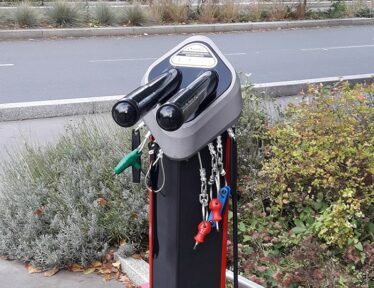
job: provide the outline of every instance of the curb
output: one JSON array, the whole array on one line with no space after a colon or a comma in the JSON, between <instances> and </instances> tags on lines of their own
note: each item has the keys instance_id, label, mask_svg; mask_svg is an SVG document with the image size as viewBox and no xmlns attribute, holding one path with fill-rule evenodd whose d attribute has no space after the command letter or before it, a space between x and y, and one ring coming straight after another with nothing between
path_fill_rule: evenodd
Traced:
<instances>
[{"instance_id":1,"label":"curb","mask_svg":"<svg viewBox=\"0 0 374 288\"><path fill-rule=\"evenodd\" d=\"M124 258L117 255L116 256L119 260L121 264L121 268L122 272L126 274L134 284L141 288L149 287L147 283L149 282L149 264L141 259L135 259L131 257ZM264 288L264 287L241 276L239 276L239 288ZM226 279L232 282L233 280L233 272L229 270L226 270Z\"/></svg>"},{"instance_id":2,"label":"curb","mask_svg":"<svg viewBox=\"0 0 374 288\"><path fill-rule=\"evenodd\" d=\"M307 91L308 86L314 84L333 85L340 82L344 81L348 81L352 85L363 83L370 83L374 82L374 73L369 74L351 75L346 76L336 77L331 77L311 79L277 82L254 84L254 89L256 94L261 95L265 95L273 97L294 96L299 94L304 91Z\"/></svg>"},{"instance_id":3,"label":"curb","mask_svg":"<svg viewBox=\"0 0 374 288\"><path fill-rule=\"evenodd\" d=\"M310 20L288 21L264 22L233 23L223 24L200 24L155 26L143 27L115 27L93 28L72 28L50 29L30 29L8 30L0 30L0 40L17 40L38 39L59 38L82 37L117 36L146 35L176 34L189 33L215 33L241 31L258 31L265 30L288 29L305 28L328 27L362 25L374 25L374 18L346 18L344 19Z\"/></svg>"},{"instance_id":4,"label":"curb","mask_svg":"<svg viewBox=\"0 0 374 288\"><path fill-rule=\"evenodd\" d=\"M115 96L110 96L70 99L13 103L0 104L0 122L47 118L80 115L103 113L111 111L112 107L117 101L126 95L117 95ZM261 96L265 95L273 97L294 96L298 95L302 92L307 90L309 84L314 84L333 85L342 81L347 81L353 85L359 83L370 83L374 82L374 73L370 74L352 75L338 77L334 77L289 81L253 84L254 94Z\"/></svg>"}]
</instances>

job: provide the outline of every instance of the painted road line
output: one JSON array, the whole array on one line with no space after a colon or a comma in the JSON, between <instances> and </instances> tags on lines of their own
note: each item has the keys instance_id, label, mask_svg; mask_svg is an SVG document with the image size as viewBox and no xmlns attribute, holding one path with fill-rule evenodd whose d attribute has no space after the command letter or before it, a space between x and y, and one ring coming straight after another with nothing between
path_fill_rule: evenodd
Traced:
<instances>
[{"instance_id":1,"label":"painted road line","mask_svg":"<svg viewBox=\"0 0 374 288\"><path fill-rule=\"evenodd\" d=\"M91 60L87 61L90 63L107 62L116 62L133 61L149 61L158 59L156 58L120 58L118 59L105 59Z\"/></svg>"},{"instance_id":2,"label":"painted road line","mask_svg":"<svg viewBox=\"0 0 374 288\"><path fill-rule=\"evenodd\" d=\"M110 62L117 62L136 61L150 61L158 59L159 58L150 57L148 58L127 58L109 59L102 59L90 60L87 62L91 63ZM235 53L231 53L223 54L226 56L242 56L247 55L247 53L241 52L233 52Z\"/></svg>"},{"instance_id":3,"label":"painted road line","mask_svg":"<svg viewBox=\"0 0 374 288\"><path fill-rule=\"evenodd\" d=\"M8 67L15 66L15 64L0 64L0 67Z\"/></svg>"},{"instance_id":4,"label":"painted road line","mask_svg":"<svg viewBox=\"0 0 374 288\"><path fill-rule=\"evenodd\" d=\"M346 49L353 49L366 48L370 48L374 47L374 44L369 44L367 45L360 45L342 46L335 46L329 47L311 48L306 48L300 50L302 51L327 51L331 50Z\"/></svg>"}]
</instances>

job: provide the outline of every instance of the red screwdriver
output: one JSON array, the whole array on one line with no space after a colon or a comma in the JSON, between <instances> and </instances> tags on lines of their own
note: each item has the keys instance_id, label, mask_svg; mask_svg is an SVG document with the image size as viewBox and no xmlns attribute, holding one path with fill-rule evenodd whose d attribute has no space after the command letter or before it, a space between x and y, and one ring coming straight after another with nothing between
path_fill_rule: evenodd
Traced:
<instances>
[{"instance_id":1,"label":"red screwdriver","mask_svg":"<svg viewBox=\"0 0 374 288\"><path fill-rule=\"evenodd\" d=\"M210 209L212 213L212 217L211 221L214 221L216 224L216 228L218 232L219 230L219 221L223 220L222 219L221 212L222 207L222 203L216 198L215 198L211 200L209 204L209 209Z\"/></svg>"},{"instance_id":2,"label":"red screwdriver","mask_svg":"<svg viewBox=\"0 0 374 288\"><path fill-rule=\"evenodd\" d=\"M194 251L198 245L204 242L205 238L211 231L211 225L209 221L202 221L198 226L198 232L194 238L196 242L195 241Z\"/></svg>"}]
</instances>

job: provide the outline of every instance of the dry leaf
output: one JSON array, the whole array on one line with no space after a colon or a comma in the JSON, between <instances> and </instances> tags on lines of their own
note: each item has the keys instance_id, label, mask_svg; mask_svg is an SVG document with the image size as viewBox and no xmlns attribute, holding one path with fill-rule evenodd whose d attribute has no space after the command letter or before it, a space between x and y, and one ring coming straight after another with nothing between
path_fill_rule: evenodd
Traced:
<instances>
[{"instance_id":1,"label":"dry leaf","mask_svg":"<svg viewBox=\"0 0 374 288\"><path fill-rule=\"evenodd\" d=\"M50 277L54 275L59 272L60 269L58 267L54 267L51 269L46 271L44 274L45 277Z\"/></svg>"},{"instance_id":2,"label":"dry leaf","mask_svg":"<svg viewBox=\"0 0 374 288\"><path fill-rule=\"evenodd\" d=\"M123 275L117 280L125 284L125 287L133 287L133 283L131 281L126 275Z\"/></svg>"},{"instance_id":3,"label":"dry leaf","mask_svg":"<svg viewBox=\"0 0 374 288\"><path fill-rule=\"evenodd\" d=\"M142 259L141 255L137 253L135 255L134 253L131 257L135 259L139 259L138 260Z\"/></svg>"},{"instance_id":4,"label":"dry leaf","mask_svg":"<svg viewBox=\"0 0 374 288\"><path fill-rule=\"evenodd\" d=\"M102 266L102 262L98 261L95 261L91 263L90 267L96 268L100 268Z\"/></svg>"},{"instance_id":5,"label":"dry leaf","mask_svg":"<svg viewBox=\"0 0 374 288\"><path fill-rule=\"evenodd\" d=\"M121 264L121 262L119 261L115 262L114 263L113 261L112 266L119 269Z\"/></svg>"},{"instance_id":6,"label":"dry leaf","mask_svg":"<svg viewBox=\"0 0 374 288\"><path fill-rule=\"evenodd\" d=\"M37 273L42 273L43 271L42 269L33 267L31 264L28 264L25 266L29 274L30 272L30 274Z\"/></svg>"},{"instance_id":7,"label":"dry leaf","mask_svg":"<svg viewBox=\"0 0 374 288\"><path fill-rule=\"evenodd\" d=\"M84 270L84 268L78 264L73 264L70 268L71 271L74 272L83 272Z\"/></svg>"},{"instance_id":8,"label":"dry leaf","mask_svg":"<svg viewBox=\"0 0 374 288\"><path fill-rule=\"evenodd\" d=\"M103 198L98 198L96 201L98 205L102 207L106 206L107 202L107 200Z\"/></svg>"},{"instance_id":9,"label":"dry leaf","mask_svg":"<svg viewBox=\"0 0 374 288\"><path fill-rule=\"evenodd\" d=\"M85 269L83 273L87 275L87 274L91 274L91 273L95 272L96 268L92 267L93 268L87 268L86 271Z\"/></svg>"},{"instance_id":10,"label":"dry leaf","mask_svg":"<svg viewBox=\"0 0 374 288\"><path fill-rule=\"evenodd\" d=\"M107 268L99 268L98 271L99 273L104 274L111 274L111 269Z\"/></svg>"},{"instance_id":11,"label":"dry leaf","mask_svg":"<svg viewBox=\"0 0 374 288\"><path fill-rule=\"evenodd\" d=\"M119 244L120 246L124 246L126 243L126 241L122 239L123 240L120 240Z\"/></svg>"},{"instance_id":12,"label":"dry leaf","mask_svg":"<svg viewBox=\"0 0 374 288\"><path fill-rule=\"evenodd\" d=\"M113 278L111 274L108 274L104 275L104 281L109 281Z\"/></svg>"},{"instance_id":13,"label":"dry leaf","mask_svg":"<svg viewBox=\"0 0 374 288\"><path fill-rule=\"evenodd\" d=\"M44 210L44 208L42 207L40 208L36 208L38 209L34 210L32 214L37 216L41 216L43 214Z\"/></svg>"}]
</instances>

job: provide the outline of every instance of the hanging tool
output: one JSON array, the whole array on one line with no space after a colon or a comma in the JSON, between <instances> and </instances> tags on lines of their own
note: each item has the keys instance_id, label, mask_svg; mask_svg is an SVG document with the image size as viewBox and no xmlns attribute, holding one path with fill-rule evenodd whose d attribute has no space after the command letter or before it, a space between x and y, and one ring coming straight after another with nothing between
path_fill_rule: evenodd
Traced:
<instances>
[{"instance_id":1,"label":"hanging tool","mask_svg":"<svg viewBox=\"0 0 374 288\"><path fill-rule=\"evenodd\" d=\"M229 186L225 186L221 188L219 193L218 196L218 201L219 201L221 205L220 212L221 218L225 210L224 209L227 202L229 198L231 192L231 188ZM214 219L213 211L209 214L208 221L210 221L212 225L212 228L214 228L217 224Z\"/></svg>"},{"instance_id":2,"label":"hanging tool","mask_svg":"<svg viewBox=\"0 0 374 288\"><path fill-rule=\"evenodd\" d=\"M198 232L194 238L196 242L195 241L195 245L193 249L195 250L197 246L205 241L205 237L211 232L211 223L208 221L203 220L198 226Z\"/></svg>"},{"instance_id":3,"label":"hanging tool","mask_svg":"<svg viewBox=\"0 0 374 288\"><path fill-rule=\"evenodd\" d=\"M215 224L218 232L219 230L219 223L222 219L221 213L222 205L220 201L216 198L215 198L211 200L209 204L209 208L211 211L212 218L211 221L213 221Z\"/></svg>"},{"instance_id":4,"label":"hanging tool","mask_svg":"<svg viewBox=\"0 0 374 288\"><path fill-rule=\"evenodd\" d=\"M148 132L145 136L145 138L141 144L135 149L126 155L125 156L118 164L115 168L114 171L115 174L119 174L121 173L129 167L134 167L139 170L141 169L141 164L140 160L141 152L143 148L151 134L151 132Z\"/></svg>"}]
</instances>

